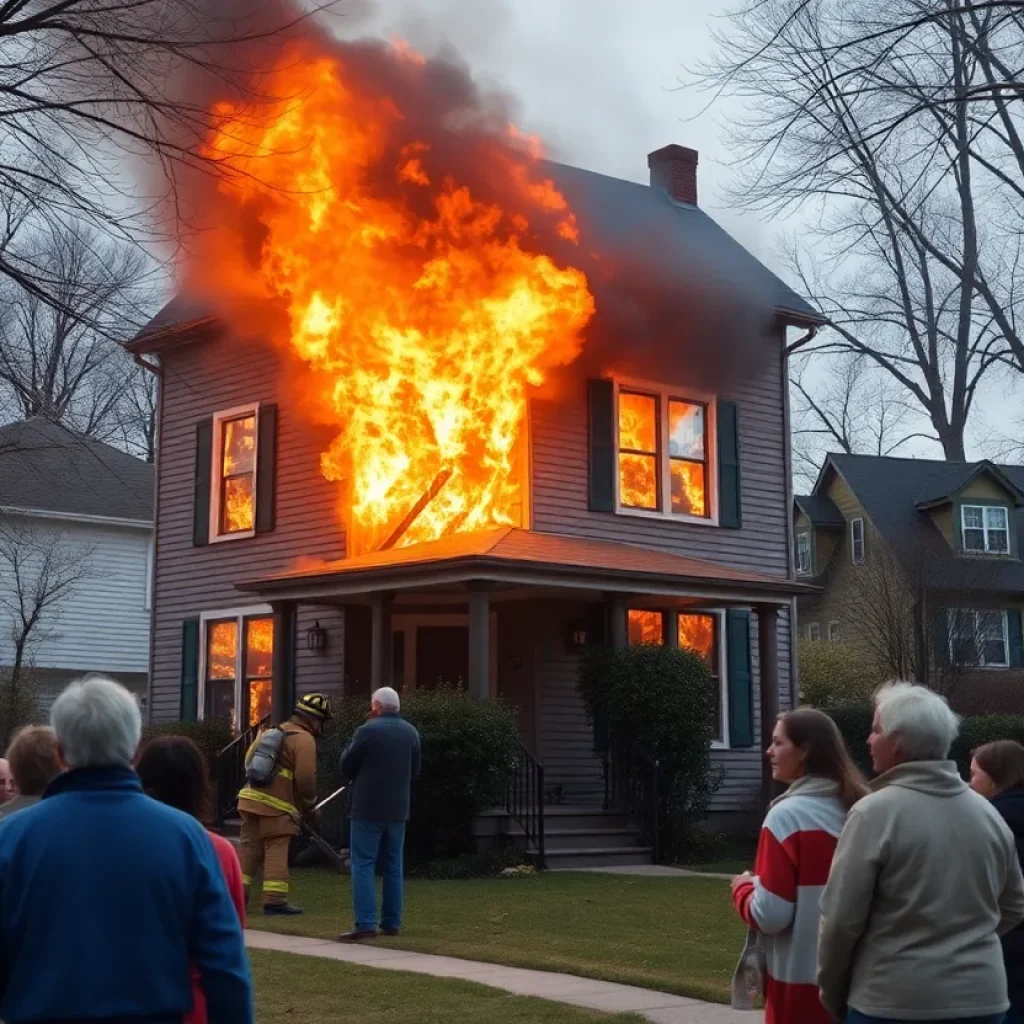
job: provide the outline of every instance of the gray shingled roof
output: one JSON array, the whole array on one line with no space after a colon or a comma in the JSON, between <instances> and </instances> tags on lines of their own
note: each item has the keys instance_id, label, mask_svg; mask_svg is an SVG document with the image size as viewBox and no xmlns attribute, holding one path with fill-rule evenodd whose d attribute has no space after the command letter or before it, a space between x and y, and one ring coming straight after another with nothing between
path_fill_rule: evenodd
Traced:
<instances>
[{"instance_id":1,"label":"gray shingled roof","mask_svg":"<svg viewBox=\"0 0 1024 1024\"><path fill-rule=\"evenodd\" d=\"M42 418L37 418L0 427L0 508L32 509L74 515L86 515L152 522L155 481L154 467L117 449Z\"/></svg>"},{"instance_id":2,"label":"gray shingled roof","mask_svg":"<svg viewBox=\"0 0 1024 1024\"><path fill-rule=\"evenodd\" d=\"M947 588L970 587L1000 592L1024 592L1024 561L1007 559L975 559L956 556L926 512L918 509L916 504L937 494L949 494L970 477L978 463L955 463L916 459L835 454L829 456L826 465L831 464L844 478L875 527L896 554L905 559L921 557L922 563L928 566L928 585ZM1011 510L1011 527L1016 529L1017 552L1024 550L1024 509ZM998 469L1019 489L1024 489L1024 466L998 465ZM824 487L828 474L823 470L815 489Z\"/></svg>"},{"instance_id":3,"label":"gray shingled roof","mask_svg":"<svg viewBox=\"0 0 1024 1024\"><path fill-rule=\"evenodd\" d=\"M805 514L813 525L829 527L845 527L845 519L831 498L824 495L805 495L803 496L795 496L794 500L799 509Z\"/></svg>"}]
</instances>

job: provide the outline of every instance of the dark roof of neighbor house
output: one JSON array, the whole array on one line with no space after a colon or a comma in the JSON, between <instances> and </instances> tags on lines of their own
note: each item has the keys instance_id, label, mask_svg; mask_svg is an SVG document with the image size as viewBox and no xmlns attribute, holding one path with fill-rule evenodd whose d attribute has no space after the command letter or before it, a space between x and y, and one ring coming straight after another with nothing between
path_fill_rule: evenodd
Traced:
<instances>
[{"instance_id":1,"label":"dark roof of neighbor house","mask_svg":"<svg viewBox=\"0 0 1024 1024\"><path fill-rule=\"evenodd\" d=\"M842 514L831 498L824 495L803 495L793 497L798 509L804 513L813 525L828 527L845 527L845 520Z\"/></svg>"},{"instance_id":2,"label":"dark roof of neighbor house","mask_svg":"<svg viewBox=\"0 0 1024 1024\"><path fill-rule=\"evenodd\" d=\"M988 473L998 481L1013 495L1016 505L1024 504L1024 494L1018 484L1001 468L987 459L974 463L944 463L945 471L936 473L928 482L927 486L920 494L916 503L918 507L925 508L949 501L954 494L983 473Z\"/></svg>"},{"instance_id":3,"label":"dark roof of neighbor house","mask_svg":"<svg viewBox=\"0 0 1024 1024\"><path fill-rule=\"evenodd\" d=\"M756 258L698 206L672 200L657 188L546 160L547 169L571 207L596 238L597 246L613 252L626 245L634 248L686 284L702 277L716 280L752 297L787 320L810 324L822 324L823 316ZM180 295L171 300L129 344L139 352L168 331L178 332L214 320L210 307L194 297Z\"/></svg>"},{"instance_id":4,"label":"dark roof of neighbor house","mask_svg":"<svg viewBox=\"0 0 1024 1024\"><path fill-rule=\"evenodd\" d=\"M41 417L34 418L0 427L0 507L151 522L153 518L155 476L154 466L110 446Z\"/></svg>"},{"instance_id":5,"label":"dark roof of neighbor house","mask_svg":"<svg viewBox=\"0 0 1024 1024\"><path fill-rule=\"evenodd\" d=\"M1024 562L1018 559L958 557L934 524L929 514L917 506L938 494L950 495L975 475L973 470L982 464L843 454L831 454L827 459L815 487L816 491L825 485L829 465L841 475L863 507L872 524L898 556L908 563L919 558L929 586L1013 592L1024 592ZM998 465L998 470L1017 491L1024 489L1024 466ZM1020 554L1024 540L1024 508L1010 509L1011 528L1016 528L1016 550Z\"/></svg>"}]
</instances>

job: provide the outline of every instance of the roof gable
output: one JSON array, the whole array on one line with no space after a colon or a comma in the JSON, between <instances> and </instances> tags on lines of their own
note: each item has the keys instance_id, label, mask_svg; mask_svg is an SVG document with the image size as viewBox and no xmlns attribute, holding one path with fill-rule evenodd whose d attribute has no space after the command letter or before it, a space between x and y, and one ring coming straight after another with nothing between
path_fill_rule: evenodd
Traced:
<instances>
[{"instance_id":1,"label":"roof gable","mask_svg":"<svg viewBox=\"0 0 1024 1024\"><path fill-rule=\"evenodd\" d=\"M833 500L825 494L794 496L794 503L797 509L804 514L812 525L827 528L841 528L845 526L845 519Z\"/></svg>"},{"instance_id":2,"label":"roof gable","mask_svg":"<svg viewBox=\"0 0 1024 1024\"><path fill-rule=\"evenodd\" d=\"M998 485L1017 508L1024 505L1024 491L998 466L987 460L976 463L958 463L948 464L949 475L944 480L940 475L930 481L915 504L920 509L926 509L950 502L965 489L980 478L988 477Z\"/></svg>"}]
</instances>

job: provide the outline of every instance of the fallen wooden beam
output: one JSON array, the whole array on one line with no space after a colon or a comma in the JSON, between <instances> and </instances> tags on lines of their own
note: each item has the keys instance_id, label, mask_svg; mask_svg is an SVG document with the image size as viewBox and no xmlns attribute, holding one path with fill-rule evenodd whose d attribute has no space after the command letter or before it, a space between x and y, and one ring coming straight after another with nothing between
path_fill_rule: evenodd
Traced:
<instances>
[{"instance_id":1,"label":"fallen wooden beam","mask_svg":"<svg viewBox=\"0 0 1024 1024\"><path fill-rule=\"evenodd\" d=\"M453 469L449 466L440 470L429 487L408 512L380 547L380 551L391 550L409 529L415 520L446 484L453 474Z\"/></svg>"}]
</instances>

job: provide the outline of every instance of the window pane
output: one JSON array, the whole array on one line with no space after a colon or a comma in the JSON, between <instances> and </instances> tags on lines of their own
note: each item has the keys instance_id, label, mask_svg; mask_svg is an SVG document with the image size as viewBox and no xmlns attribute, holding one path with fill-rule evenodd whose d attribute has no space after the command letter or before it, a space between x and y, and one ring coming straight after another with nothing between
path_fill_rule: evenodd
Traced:
<instances>
[{"instance_id":1,"label":"window pane","mask_svg":"<svg viewBox=\"0 0 1024 1024\"><path fill-rule=\"evenodd\" d=\"M664 622L662 613L648 610L630 609L628 613L628 640L631 645L647 643L661 645L664 641Z\"/></svg>"},{"instance_id":2,"label":"window pane","mask_svg":"<svg viewBox=\"0 0 1024 1024\"><path fill-rule=\"evenodd\" d=\"M979 528L983 526L983 511L982 507L965 506L962 511L963 515L963 523L965 528Z\"/></svg>"},{"instance_id":3,"label":"window pane","mask_svg":"<svg viewBox=\"0 0 1024 1024\"><path fill-rule=\"evenodd\" d=\"M669 401L669 453L671 457L693 459L703 461L705 454L704 406L678 401Z\"/></svg>"},{"instance_id":4,"label":"window pane","mask_svg":"<svg viewBox=\"0 0 1024 1024\"><path fill-rule=\"evenodd\" d=\"M222 473L224 477L253 472L255 467L256 424L254 415L223 422L223 469Z\"/></svg>"},{"instance_id":5,"label":"window pane","mask_svg":"<svg viewBox=\"0 0 1024 1024\"><path fill-rule=\"evenodd\" d=\"M699 654L706 660L713 675L718 675L718 667L715 655L715 634L716 616L708 614L681 613L678 618L678 638L680 647L692 650Z\"/></svg>"},{"instance_id":6,"label":"window pane","mask_svg":"<svg viewBox=\"0 0 1024 1024\"><path fill-rule=\"evenodd\" d=\"M984 530L970 528L964 530L964 546L967 551L985 551L985 541Z\"/></svg>"},{"instance_id":7,"label":"window pane","mask_svg":"<svg viewBox=\"0 0 1024 1024\"><path fill-rule=\"evenodd\" d=\"M237 622L233 619L208 624L207 680L234 680L236 675L237 653L238 649Z\"/></svg>"},{"instance_id":8,"label":"window pane","mask_svg":"<svg viewBox=\"0 0 1024 1024\"><path fill-rule=\"evenodd\" d=\"M657 453L657 398L620 391L619 400L619 449L628 449L653 454Z\"/></svg>"},{"instance_id":9,"label":"window pane","mask_svg":"<svg viewBox=\"0 0 1024 1024\"><path fill-rule=\"evenodd\" d=\"M1001 639L1003 635L1003 616L1001 612L997 611L990 612L981 612L978 617L979 623L979 632L987 638L995 637Z\"/></svg>"},{"instance_id":10,"label":"window pane","mask_svg":"<svg viewBox=\"0 0 1024 1024\"><path fill-rule=\"evenodd\" d=\"M235 684L233 680L216 680L207 684L206 715L207 719L218 719L224 721L234 730L236 725L235 704Z\"/></svg>"},{"instance_id":11,"label":"window pane","mask_svg":"<svg viewBox=\"0 0 1024 1024\"><path fill-rule=\"evenodd\" d=\"M990 529L999 530L1005 530L1007 526L1007 512L1005 508L1001 507L989 507L985 509L986 524Z\"/></svg>"},{"instance_id":12,"label":"window pane","mask_svg":"<svg viewBox=\"0 0 1024 1024\"><path fill-rule=\"evenodd\" d=\"M1008 549L1008 536L1006 530L990 530L988 534L988 550L992 552L1006 552Z\"/></svg>"},{"instance_id":13,"label":"window pane","mask_svg":"<svg viewBox=\"0 0 1024 1024\"><path fill-rule=\"evenodd\" d=\"M268 679L254 679L249 681L249 712L248 725L254 726L271 713L272 697L272 681Z\"/></svg>"},{"instance_id":14,"label":"window pane","mask_svg":"<svg viewBox=\"0 0 1024 1024\"><path fill-rule=\"evenodd\" d=\"M672 460L670 465L672 496L672 512L703 517L707 514L706 489L703 464L676 460Z\"/></svg>"},{"instance_id":15,"label":"window pane","mask_svg":"<svg viewBox=\"0 0 1024 1024\"><path fill-rule=\"evenodd\" d=\"M246 628L245 676L249 678L260 677L270 677L272 672L273 630L273 621L271 616L246 619Z\"/></svg>"},{"instance_id":16,"label":"window pane","mask_svg":"<svg viewBox=\"0 0 1024 1024\"><path fill-rule=\"evenodd\" d=\"M656 457L630 454L619 454L619 477L620 503L624 506L654 510L658 509L657 462Z\"/></svg>"},{"instance_id":17,"label":"window pane","mask_svg":"<svg viewBox=\"0 0 1024 1024\"><path fill-rule=\"evenodd\" d=\"M223 485L221 505L221 533L225 534L252 530L254 526L254 479L252 475L246 475L223 480Z\"/></svg>"}]
</instances>

